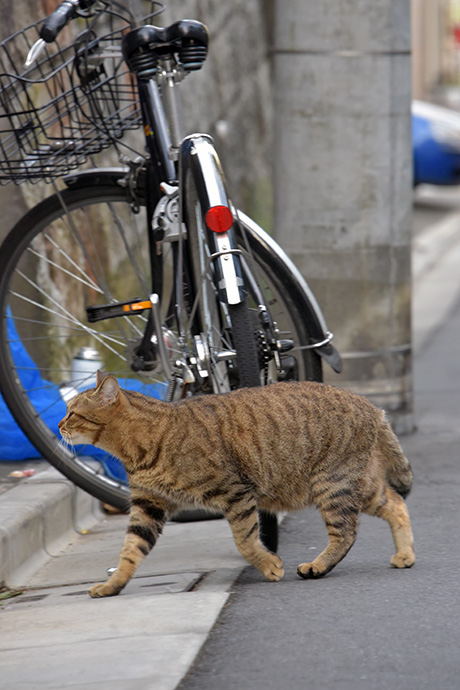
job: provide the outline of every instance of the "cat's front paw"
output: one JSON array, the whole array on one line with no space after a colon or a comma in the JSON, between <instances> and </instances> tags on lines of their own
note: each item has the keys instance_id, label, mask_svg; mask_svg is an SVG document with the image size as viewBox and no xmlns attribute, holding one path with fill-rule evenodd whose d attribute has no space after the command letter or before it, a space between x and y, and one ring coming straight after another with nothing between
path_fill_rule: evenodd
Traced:
<instances>
[{"instance_id":1,"label":"cat's front paw","mask_svg":"<svg viewBox=\"0 0 460 690\"><path fill-rule=\"evenodd\" d=\"M397 553L391 557L390 562L391 566L395 568L408 568L412 567L415 562L415 557L413 553Z\"/></svg>"},{"instance_id":2,"label":"cat's front paw","mask_svg":"<svg viewBox=\"0 0 460 690\"><path fill-rule=\"evenodd\" d=\"M280 558L275 554L269 554L265 561L261 566L261 571L267 580L271 581L279 581L283 577L284 573L283 564Z\"/></svg>"},{"instance_id":3,"label":"cat's front paw","mask_svg":"<svg viewBox=\"0 0 460 690\"><path fill-rule=\"evenodd\" d=\"M303 563L298 565L297 569L297 573L301 578L306 579L317 579L322 577L326 574L324 570L320 570L314 563Z\"/></svg>"},{"instance_id":4,"label":"cat's front paw","mask_svg":"<svg viewBox=\"0 0 460 690\"><path fill-rule=\"evenodd\" d=\"M118 595L122 588L117 588L107 582L97 584L91 587L89 591L89 595L93 598L101 598L110 596L114 596Z\"/></svg>"}]
</instances>

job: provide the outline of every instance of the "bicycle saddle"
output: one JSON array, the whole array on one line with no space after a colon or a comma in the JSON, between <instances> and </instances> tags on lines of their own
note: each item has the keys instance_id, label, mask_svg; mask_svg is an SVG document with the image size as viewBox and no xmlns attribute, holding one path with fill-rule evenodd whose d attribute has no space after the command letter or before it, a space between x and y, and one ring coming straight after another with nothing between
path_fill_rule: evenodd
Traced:
<instances>
[{"instance_id":1,"label":"bicycle saddle","mask_svg":"<svg viewBox=\"0 0 460 690\"><path fill-rule=\"evenodd\" d=\"M176 22L167 27L161 27L150 25L143 26L132 30L122 39L122 47L123 55L131 70L142 76L148 67L153 68L160 57L177 54L180 63L185 69L192 71L200 69L206 58L208 41L208 28L200 21L183 19Z\"/></svg>"}]
</instances>

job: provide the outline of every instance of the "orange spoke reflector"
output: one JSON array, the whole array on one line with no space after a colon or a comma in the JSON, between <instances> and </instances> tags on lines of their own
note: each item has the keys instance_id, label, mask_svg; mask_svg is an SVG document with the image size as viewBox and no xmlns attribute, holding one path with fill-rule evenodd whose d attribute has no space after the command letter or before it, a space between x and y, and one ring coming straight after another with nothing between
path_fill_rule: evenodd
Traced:
<instances>
[{"instance_id":1,"label":"orange spoke reflector","mask_svg":"<svg viewBox=\"0 0 460 690\"><path fill-rule=\"evenodd\" d=\"M151 308L151 302L149 301L142 301L144 302L139 302L123 305L123 310L124 312L128 312L140 310L149 309Z\"/></svg>"},{"instance_id":2,"label":"orange spoke reflector","mask_svg":"<svg viewBox=\"0 0 460 690\"><path fill-rule=\"evenodd\" d=\"M229 208L225 206L213 206L207 212L205 218L206 224L211 231L218 233L223 233L228 231L233 226L233 216Z\"/></svg>"}]
</instances>

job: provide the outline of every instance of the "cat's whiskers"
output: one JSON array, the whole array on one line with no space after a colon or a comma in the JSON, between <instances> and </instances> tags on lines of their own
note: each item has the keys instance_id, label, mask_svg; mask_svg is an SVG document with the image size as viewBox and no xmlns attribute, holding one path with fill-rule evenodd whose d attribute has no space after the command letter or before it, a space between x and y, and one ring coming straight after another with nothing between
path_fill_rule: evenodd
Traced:
<instances>
[{"instance_id":1,"label":"cat's whiskers","mask_svg":"<svg viewBox=\"0 0 460 690\"><path fill-rule=\"evenodd\" d=\"M61 438L58 443L58 447L62 447L69 448L75 454L76 454L75 447L72 441L71 437L67 431L63 430L62 432L61 430Z\"/></svg>"},{"instance_id":2,"label":"cat's whiskers","mask_svg":"<svg viewBox=\"0 0 460 690\"><path fill-rule=\"evenodd\" d=\"M59 449L63 447L68 448L76 455L75 447L74 446L71 440L69 438L68 440L63 437L61 437L53 450L53 456L57 454L58 450Z\"/></svg>"}]
</instances>

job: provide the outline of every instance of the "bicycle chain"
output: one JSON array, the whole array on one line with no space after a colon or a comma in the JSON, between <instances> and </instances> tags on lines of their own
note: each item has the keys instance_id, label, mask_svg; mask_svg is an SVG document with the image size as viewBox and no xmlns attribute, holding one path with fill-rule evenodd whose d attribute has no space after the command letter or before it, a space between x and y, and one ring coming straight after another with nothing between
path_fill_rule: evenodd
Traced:
<instances>
[{"instance_id":1,"label":"bicycle chain","mask_svg":"<svg viewBox=\"0 0 460 690\"><path fill-rule=\"evenodd\" d=\"M256 343L256 347L260 366L264 371L264 384L262 385L267 385L268 377L268 364L272 358L272 353L268 343L266 337L265 333L261 330L255 330Z\"/></svg>"}]
</instances>

